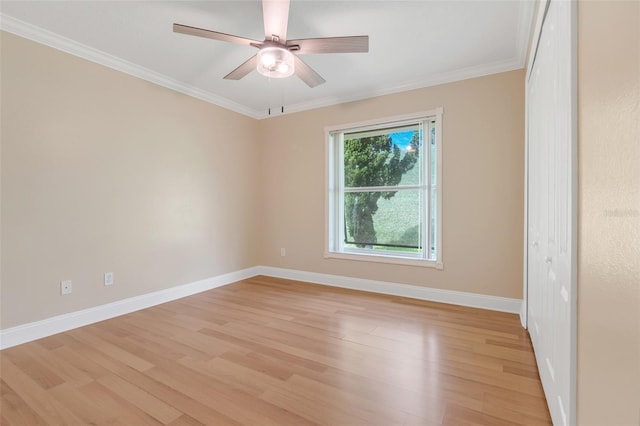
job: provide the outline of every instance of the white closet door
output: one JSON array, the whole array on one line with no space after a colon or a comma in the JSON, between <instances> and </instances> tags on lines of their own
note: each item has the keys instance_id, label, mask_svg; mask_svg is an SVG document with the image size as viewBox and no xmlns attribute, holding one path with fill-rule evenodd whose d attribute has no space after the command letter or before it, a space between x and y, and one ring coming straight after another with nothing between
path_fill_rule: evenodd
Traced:
<instances>
[{"instance_id":1,"label":"white closet door","mask_svg":"<svg viewBox=\"0 0 640 426\"><path fill-rule=\"evenodd\" d=\"M541 378L554 425L575 424L575 273L574 246L575 178L575 116L573 68L573 2L552 0L549 4L527 86L528 136L528 251L527 255L528 285L528 323Z\"/></svg>"}]
</instances>

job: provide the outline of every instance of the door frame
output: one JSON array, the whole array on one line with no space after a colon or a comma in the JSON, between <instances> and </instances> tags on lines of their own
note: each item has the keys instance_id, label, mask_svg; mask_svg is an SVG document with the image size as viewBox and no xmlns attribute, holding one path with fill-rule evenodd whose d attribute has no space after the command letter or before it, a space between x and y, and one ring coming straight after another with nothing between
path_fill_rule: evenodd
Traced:
<instances>
[{"instance_id":1,"label":"door frame","mask_svg":"<svg viewBox=\"0 0 640 426\"><path fill-rule=\"evenodd\" d=\"M570 316L570 365L569 404L567 416L567 424L572 425L576 424L577 406L577 299L578 295L577 278L578 190L578 142L577 125L578 119L577 86L578 81L577 66L577 46L578 32L577 11L578 5L576 0L570 0L570 39L571 51L570 55L571 141L570 150L571 166L571 200L570 259L571 257L569 290ZM523 300L520 316L521 323L526 330L529 326L528 313L528 254L529 238L528 234L529 162L529 82L538 49L539 43L547 12L551 1L563 1L561 0L542 0L539 4L535 27L528 57L525 78L525 136L524 223L523 278Z\"/></svg>"}]
</instances>

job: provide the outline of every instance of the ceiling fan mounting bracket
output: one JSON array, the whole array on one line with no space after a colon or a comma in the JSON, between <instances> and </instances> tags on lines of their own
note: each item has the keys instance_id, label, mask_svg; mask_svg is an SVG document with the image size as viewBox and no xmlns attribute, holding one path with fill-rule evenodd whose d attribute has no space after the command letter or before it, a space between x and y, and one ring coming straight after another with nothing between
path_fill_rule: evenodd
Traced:
<instances>
[{"instance_id":1,"label":"ceiling fan mounting bracket","mask_svg":"<svg viewBox=\"0 0 640 426\"><path fill-rule=\"evenodd\" d=\"M251 47L252 46L256 48L261 49L268 47L278 47L293 52L300 51L300 44L290 44L292 45L282 43L277 40L270 40L266 39L261 43L251 43Z\"/></svg>"}]
</instances>

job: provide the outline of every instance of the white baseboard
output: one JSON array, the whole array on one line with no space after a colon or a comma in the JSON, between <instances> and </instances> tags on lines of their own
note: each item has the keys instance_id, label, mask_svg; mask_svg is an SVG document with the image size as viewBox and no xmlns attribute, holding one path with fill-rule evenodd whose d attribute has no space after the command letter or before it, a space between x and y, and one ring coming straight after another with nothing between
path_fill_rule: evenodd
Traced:
<instances>
[{"instance_id":1,"label":"white baseboard","mask_svg":"<svg viewBox=\"0 0 640 426\"><path fill-rule=\"evenodd\" d=\"M94 307L33 322L6 329L0 331L0 349L3 349L104 320L171 301L236 282L259 274L256 267L253 267L178 286Z\"/></svg>"},{"instance_id":2,"label":"white baseboard","mask_svg":"<svg viewBox=\"0 0 640 426\"><path fill-rule=\"evenodd\" d=\"M523 299L521 306L520 313L519 311L521 324L523 328L528 329L527 318L527 301Z\"/></svg>"},{"instance_id":3,"label":"white baseboard","mask_svg":"<svg viewBox=\"0 0 640 426\"><path fill-rule=\"evenodd\" d=\"M157 305L216 288L258 275L262 275L364 291L485 309L520 314L522 319L522 300L493 296L423 287L380 281L309 272L265 266L257 266L191 283L90 308L6 329L0 331L0 350L55 334Z\"/></svg>"},{"instance_id":4,"label":"white baseboard","mask_svg":"<svg viewBox=\"0 0 640 426\"><path fill-rule=\"evenodd\" d=\"M478 308L497 311L519 314L521 310L522 300L502 297L439 289L387 282L302 271L263 266L258 266L257 270L259 274L274 277L308 282L312 283L371 292L405 297Z\"/></svg>"}]
</instances>

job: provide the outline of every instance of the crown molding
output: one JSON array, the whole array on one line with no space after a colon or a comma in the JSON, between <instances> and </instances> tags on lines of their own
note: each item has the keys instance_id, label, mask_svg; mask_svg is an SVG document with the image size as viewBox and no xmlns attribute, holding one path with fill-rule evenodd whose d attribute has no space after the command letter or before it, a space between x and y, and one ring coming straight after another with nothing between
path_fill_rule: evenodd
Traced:
<instances>
[{"instance_id":1,"label":"crown molding","mask_svg":"<svg viewBox=\"0 0 640 426\"><path fill-rule=\"evenodd\" d=\"M266 115L263 113L256 118L262 119L280 116L315 109L351 102L382 96L430 87L489 75L517 70L523 68L523 60L518 58L513 60L497 62L450 72L432 75L427 78L418 80L400 85L361 92L347 96L338 98L334 98L330 97L318 99L312 101L289 105L286 108L286 112L278 114Z\"/></svg>"},{"instance_id":2,"label":"crown molding","mask_svg":"<svg viewBox=\"0 0 640 426\"><path fill-rule=\"evenodd\" d=\"M0 12L0 30L8 32L41 44L130 75L224 108L254 118L259 118L260 113L252 109L223 97L211 93L156 72L128 61L33 25L4 14Z\"/></svg>"},{"instance_id":3,"label":"crown molding","mask_svg":"<svg viewBox=\"0 0 640 426\"><path fill-rule=\"evenodd\" d=\"M177 80L109 54L4 14L0 13L0 29L65 52L70 54L111 68L184 94L256 119L266 119L356 101L470 79L524 68L529 43L531 22L536 2L522 1L520 7L518 18L518 32L515 42L518 54L510 60L496 62L440 74L430 75L425 78L397 85L359 92L340 97L326 97L310 101L287 105L286 112L269 114L261 110L256 110Z\"/></svg>"}]
</instances>

